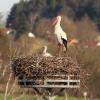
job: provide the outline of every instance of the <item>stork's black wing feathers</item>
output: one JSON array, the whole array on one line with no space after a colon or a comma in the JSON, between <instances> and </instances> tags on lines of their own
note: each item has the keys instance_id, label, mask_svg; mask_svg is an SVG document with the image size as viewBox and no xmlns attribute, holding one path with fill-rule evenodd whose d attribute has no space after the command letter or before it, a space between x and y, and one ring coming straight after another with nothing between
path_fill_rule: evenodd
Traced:
<instances>
[{"instance_id":1,"label":"stork's black wing feathers","mask_svg":"<svg viewBox=\"0 0 100 100\"><path fill-rule=\"evenodd\" d=\"M67 39L66 41L63 37L62 39L63 43L66 49L67 52Z\"/></svg>"}]
</instances>

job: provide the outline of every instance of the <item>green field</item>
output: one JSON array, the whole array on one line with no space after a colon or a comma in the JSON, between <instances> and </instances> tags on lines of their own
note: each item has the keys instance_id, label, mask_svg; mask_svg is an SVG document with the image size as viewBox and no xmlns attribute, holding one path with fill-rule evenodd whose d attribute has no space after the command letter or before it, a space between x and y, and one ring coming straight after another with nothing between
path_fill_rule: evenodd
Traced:
<instances>
[{"instance_id":1,"label":"green field","mask_svg":"<svg viewBox=\"0 0 100 100\"><path fill-rule=\"evenodd\" d=\"M37 100L36 96L31 96L33 95L29 96L30 95L24 95L18 99L16 98L20 96L19 95L15 96L9 96L8 95L7 100ZM85 100L81 98L69 97L68 97L68 100ZM56 97L55 100L64 100L64 97L63 97L59 96L61 97ZM4 94L0 94L0 100L4 100Z\"/></svg>"}]
</instances>

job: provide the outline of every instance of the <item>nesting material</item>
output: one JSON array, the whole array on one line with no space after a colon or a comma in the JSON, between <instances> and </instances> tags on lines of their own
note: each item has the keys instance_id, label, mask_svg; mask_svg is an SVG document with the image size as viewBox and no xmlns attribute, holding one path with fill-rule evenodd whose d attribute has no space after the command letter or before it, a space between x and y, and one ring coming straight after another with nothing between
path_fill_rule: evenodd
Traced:
<instances>
[{"instance_id":1,"label":"nesting material","mask_svg":"<svg viewBox=\"0 0 100 100\"><path fill-rule=\"evenodd\" d=\"M23 57L17 58L12 61L12 69L15 77L17 77L21 79L24 79L22 78L30 80L43 79L47 76L58 75L62 75L60 78L63 78L63 75L75 75L79 75L80 73L80 68L78 64L69 57L50 57L34 56L31 56L27 57Z\"/></svg>"}]
</instances>

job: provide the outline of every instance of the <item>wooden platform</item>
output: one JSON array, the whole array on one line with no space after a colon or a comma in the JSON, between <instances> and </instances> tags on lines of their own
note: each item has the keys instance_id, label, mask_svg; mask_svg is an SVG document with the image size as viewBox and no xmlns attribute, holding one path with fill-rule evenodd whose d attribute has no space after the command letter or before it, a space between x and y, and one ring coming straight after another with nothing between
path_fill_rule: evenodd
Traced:
<instances>
[{"instance_id":1,"label":"wooden platform","mask_svg":"<svg viewBox=\"0 0 100 100\"><path fill-rule=\"evenodd\" d=\"M20 86L26 88L24 87L29 88L35 88L33 87L40 88L79 88L80 86L80 77L77 75L54 75L50 76L46 76L44 80L43 79L41 84L41 80L28 80L24 79L22 80L18 80L18 84L20 84ZM65 79L60 79L61 76L65 77L63 78ZM40 84L35 83L38 82L39 83L40 81ZM54 78L51 78L52 77Z\"/></svg>"}]
</instances>

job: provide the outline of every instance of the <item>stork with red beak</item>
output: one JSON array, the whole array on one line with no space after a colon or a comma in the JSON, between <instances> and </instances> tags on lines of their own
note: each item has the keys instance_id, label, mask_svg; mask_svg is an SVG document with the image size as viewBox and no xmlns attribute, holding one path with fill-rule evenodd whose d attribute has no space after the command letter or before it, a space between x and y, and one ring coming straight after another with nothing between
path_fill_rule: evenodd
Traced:
<instances>
[{"instance_id":1,"label":"stork with red beak","mask_svg":"<svg viewBox=\"0 0 100 100\"><path fill-rule=\"evenodd\" d=\"M64 51L64 47L65 47L67 52L67 35L63 30L60 24L61 22L61 18L62 20L61 16L57 16L54 22L53 23L54 27L55 25L54 32L54 33L56 37L58 43L59 49L59 54L58 52L59 56L60 56L60 54Z\"/></svg>"}]
</instances>

